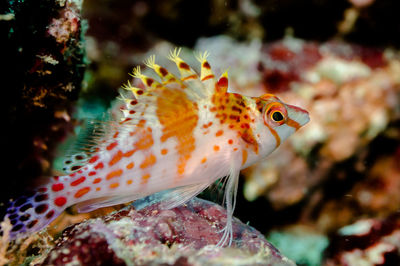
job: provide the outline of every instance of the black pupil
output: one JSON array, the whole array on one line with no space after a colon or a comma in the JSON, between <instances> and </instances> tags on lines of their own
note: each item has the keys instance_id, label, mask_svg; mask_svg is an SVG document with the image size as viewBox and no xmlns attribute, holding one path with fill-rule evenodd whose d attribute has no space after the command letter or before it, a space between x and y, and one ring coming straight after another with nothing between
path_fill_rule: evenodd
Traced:
<instances>
[{"instance_id":1,"label":"black pupil","mask_svg":"<svg viewBox=\"0 0 400 266\"><path fill-rule=\"evenodd\" d=\"M280 112L274 112L272 115L273 120L277 122L278 122L282 121L284 117L283 116Z\"/></svg>"}]
</instances>

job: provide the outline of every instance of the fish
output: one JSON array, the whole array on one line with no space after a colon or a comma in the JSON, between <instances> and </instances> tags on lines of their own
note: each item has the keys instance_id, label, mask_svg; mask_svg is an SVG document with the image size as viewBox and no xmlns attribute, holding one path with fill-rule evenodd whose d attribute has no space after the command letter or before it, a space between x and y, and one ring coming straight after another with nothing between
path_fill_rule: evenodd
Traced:
<instances>
[{"instance_id":1,"label":"fish","mask_svg":"<svg viewBox=\"0 0 400 266\"><path fill-rule=\"evenodd\" d=\"M200 64L199 74L181 58L179 49L171 50L167 58L176 64L179 74L175 75L166 68L156 63L154 55L149 57L144 63L148 69L155 73L153 77L142 73L140 66L134 68L131 74L139 85L133 86L129 81L123 87L118 100L120 115L105 121L97 121L86 143L82 144L82 149L65 162L65 174L49 178L47 183L38 187L29 195L24 195L10 202L5 217L11 221L12 227L10 234L11 239L28 235L43 229L69 206L76 205L79 212L89 212L99 208L134 201L136 208L142 208L158 202L162 208L173 208L186 202L197 195L218 180L226 177L224 200L227 214L225 227L221 230L221 238L217 246L231 245L233 237L232 222L236 201L240 170L245 168L264 158L281 145L283 141L310 121L308 112L299 107L284 103L274 94L265 94L258 97L250 97L228 91L228 71L224 72L220 77L216 78L208 61L209 52L199 53L195 55Z\"/></svg>"}]
</instances>

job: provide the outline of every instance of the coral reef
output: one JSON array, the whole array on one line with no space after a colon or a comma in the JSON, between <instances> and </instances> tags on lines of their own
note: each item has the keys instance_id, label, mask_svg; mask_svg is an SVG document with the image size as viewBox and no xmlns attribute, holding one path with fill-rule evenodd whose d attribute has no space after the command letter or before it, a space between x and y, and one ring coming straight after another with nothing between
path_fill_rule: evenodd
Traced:
<instances>
[{"instance_id":1,"label":"coral reef","mask_svg":"<svg viewBox=\"0 0 400 266\"><path fill-rule=\"evenodd\" d=\"M398 213L383 219L362 219L353 224L341 228L333 237L330 245L327 251L328 255L328 259L324 262L326 266L336 265L397 265L400 260L400 218Z\"/></svg>"},{"instance_id":2,"label":"coral reef","mask_svg":"<svg viewBox=\"0 0 400 266\"><path fill-rule=\"evenodd\" d=\"M1 56L7 65L2 74L3 96L5 100L2 105L6 122L3 138L7 140L2 148L8 152L3 161L12 174L12 178L2 178L6 185L1 186L0 201L4 202L20 193L27 185L34 181L38 181L40 176L49 174L55 146L74 128L71 117L73 102L78 97L85 67L84 58L84 47L82 37L82 22L80 17L81 5L80 1L71 1L41 0L39 1L3 1L0 5L0 13L5 16L0 21L2 46Z\"/></svg>"},{"instance_id":3,"label":"coral reef","mask_svg":"<svg viewBox=\"0 0 400 266\"><path fill-rule=\"evenodd\" d=\"M194 198L186 204L169 210L160 210L156 204L137 211L132 207L128 207L104 217L85 221L66 229L53 250L47 256L42 265L64 265L68 263L83 265L211 265L273 265L295 265L291 261L281 255L259 232L235 219L234 224L234 242L230 248L220 248L215 246L221 237L220 231L225 225L226 211L220 206L200 199Z\"/></svg>"}]
</instances>

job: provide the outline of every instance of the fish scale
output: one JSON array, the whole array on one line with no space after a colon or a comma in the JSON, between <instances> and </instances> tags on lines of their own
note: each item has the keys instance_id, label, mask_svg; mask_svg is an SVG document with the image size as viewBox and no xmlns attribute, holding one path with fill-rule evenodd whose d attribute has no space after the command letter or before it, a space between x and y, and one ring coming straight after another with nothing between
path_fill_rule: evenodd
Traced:
<instances>
[{"instance_id":1,"label":"fish scale","mask_svg":"<svg viewBox=\"0 0 400 266\"><path fill-rule=\"evenodd\" d=\"M136 200L137 206L143 207L158 202L162 208L171 208L183 203L196 195L220 178L228 176L225 189L225 203L227 210L226 226L221 230L221 240L217 245L221 246L232 243L232 219L240 170L267 156L288 137L309 121L308 113L300 108L283 103L275 95L267 94L257 97L250 97L228 92L228 76L226 71L216 79L207 60L208 52L196 56L201 66L201 71L198 75L184 60L179 57L180 49L176 49L169 54L168 58L176 63L181 77L176 77L167 69L157 64L153 55L144 64L158 75L159 80L142 74L140 67L136 67L131 75L142 82L142 87L135 87L129 82L125 85L118 104L122 114L120 120L98 122L100 126L84 148L91 153L77 153L70 161L67 175L50 178L47 184L36 189L34 193L10 202L6 215L13 225L10 238L26 235L44 228L67 207L76 204L80 212L87 212L98 208Z\"/></svg>"}]
</instances>

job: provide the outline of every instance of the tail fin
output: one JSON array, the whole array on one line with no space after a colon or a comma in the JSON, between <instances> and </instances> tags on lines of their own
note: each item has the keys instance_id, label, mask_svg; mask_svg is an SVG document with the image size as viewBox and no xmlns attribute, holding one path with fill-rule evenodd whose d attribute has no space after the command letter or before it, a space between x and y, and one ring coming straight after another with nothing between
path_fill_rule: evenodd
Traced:
<instances>
[{"instance_id":1,"label":"tail fin","mask_svg":"<svg viewBox=\"0 0 400 266\"><path fill-rule=\"evenodd\" d=\"M5 217L10 220L12 227L10 234L12 240L18 237L22 237L40 230L50 223L53 220L64 210L66 206L59 207L54 204L54 199L51 198L52 195L48 192L48 188L43 187L14 200L9 203Z\"/></svg>"}]
</instances>

